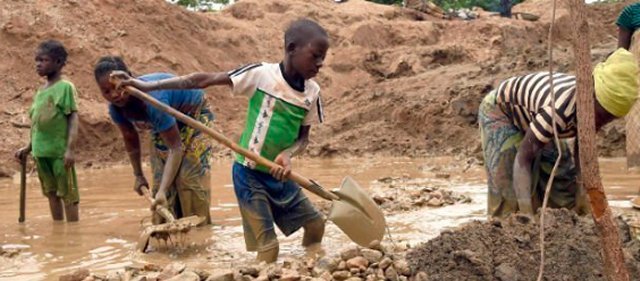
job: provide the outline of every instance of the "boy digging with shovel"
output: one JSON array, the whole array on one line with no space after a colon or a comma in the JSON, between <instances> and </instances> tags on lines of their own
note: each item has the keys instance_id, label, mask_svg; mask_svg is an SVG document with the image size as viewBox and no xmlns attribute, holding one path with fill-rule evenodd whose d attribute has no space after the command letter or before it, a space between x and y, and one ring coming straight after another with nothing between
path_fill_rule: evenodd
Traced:
<instances>
[{"instance_id":1,"label":"boy digging with shovel","mask_svg":"<svg viewBox=\"0 0 640 281\"><path fill-rule=\"evenodd\" d=\"M300 228L304 228L303 246L308 247L320 244L324 233L324 218L312 205L296 183L287 179L291 171L291 158L300 153L306 148L311 125L317 121L322 122L323 117L318 84L310 79L316 76L324 61L329 45L328 36L325 30L315 22L307 19L299 19L290 24L285 33L284 43L285 51L284 61L277 63L261 63L247 65L226 73L194 73L184 76L152 82L147 82L131 78L125 73L114 73L113 75L123 80L120 86L132 86L146 92L161 89L180 89L203 88L215 85L229 85L235 95L244 95L250 98L245 128L240 141L240 146L277 163L280 167L269 169L239 155L233 167L233 176L234 188L241 212L246 246L248 251L258 251L257 257L258 261L275 262L280 249L273 224L275 223L285 235L290 235Z\"/></svg>"},{"instance_id":2,"label":"boy digging with shovel","mask_svg":"<svg viewBox=\"0 0 640 281\"><path fill-rule=\"evenodd\" d=\"M28 113L32 121L30 143L16 152L15 156L23 165L29 152L33 155L44 195L48 198L52 217L54 221L63 221L65 214L68 222L79 221L78 205L79 201L79 195L74 164L74 153L73 149L77 138L78 127L77 106L75 101L76 91L75 86L66 79L62 79L61 74L62 69L66 63L67 53L64 47L60 42L53 40L48 40L43 42L38 46L35 57L37 74L48 79L45 83L37 92L33 99L33 103Z\"/></svg>"}]
</instances>

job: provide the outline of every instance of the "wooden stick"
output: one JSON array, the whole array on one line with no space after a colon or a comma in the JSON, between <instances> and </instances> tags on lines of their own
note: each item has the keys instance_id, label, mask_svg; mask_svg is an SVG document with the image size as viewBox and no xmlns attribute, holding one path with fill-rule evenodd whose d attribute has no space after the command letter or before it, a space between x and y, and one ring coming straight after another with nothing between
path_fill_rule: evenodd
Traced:
<instances>
[{"instance_id":1,"label":"wooden stick","mask_svg":"<svg viewBox=\"0 0 640 281\"><path fill-rule=\"evenodd\" d=\"M548 50L549 72L549 87L551 96L552 118L552 125L554 140L558 154L558 155L551 172L550 177L546 185L540 217L540 232L539 236L540 240L540 263L537 281L542 281L545 267L545 215L547 206L557 169L563 156L562 150L557 130L557 121L555 91L555 87L553 78L554 74L553 67L553 34L554 30L557 6L557 1L553 0L552 12L552 16L548 34Z\"/></svg>"},{"instance_id":2,"label":"wooden stick","mask_svg":"<svg viewBox=\"0 0 640 281\"><path fill-rule=\"evenodd\" d=\"M572 33L575 37L572 43L576 60L577 78L576 99L578 127L578 140L580 164L580 177L589 197L593 217L601 240L604 260L603 266L607 279L611 281L626 281L630 279L625 263L617 227L612 217L612 212L609 206L600 177L597 155L595 122L594 117L594 92L589 37L589 29L584 0L570 0L568 2L574 29Z\"/></svg>"},{"instance_id":3,"label":"wooden stick","mask_svg":"<svg viewBox=\"0 0 640 281\"><path fill-rule=\"evenodd\" d=\"M19 223L23 223L24 222L26 218L25 214L26 212L26 175L27 157L23 157L23 159L20 159L21 170L20 173L20 197L19 218Z\"/></svg>"}]
</instances>

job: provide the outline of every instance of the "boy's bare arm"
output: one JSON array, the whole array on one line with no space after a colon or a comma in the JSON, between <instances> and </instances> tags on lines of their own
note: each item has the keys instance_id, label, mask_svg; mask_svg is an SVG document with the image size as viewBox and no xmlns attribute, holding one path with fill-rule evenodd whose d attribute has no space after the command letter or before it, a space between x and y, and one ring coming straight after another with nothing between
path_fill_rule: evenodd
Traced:
<instances>
[{"instance_id":1,"label":"boy's bare arm","mask_svg":"<svg viewBox=\"0 0 640 281\"><path fill-rule=\"evenodd\" d=\"M170 78L151 82L144 81L130 77L127 73L120 71L115 71L110 75L121 80L120 86L132 86L143 91L150 91L164 89L201 89L217 85L225 85L232 86L232 82L228 74L224 72L211 73L199 72L177 77Z\"/></svg>"},{"instance_id":2,"label":"boy's bare arm","mask_svg":"<svg viewBox=\"0 0 640 281\"><path fill-rule=\"evenodd\" d=\"M298 137L295 143L290 147L285 150L290 155L288 156L292 157L296 156L300 154L305 150L308 145L309 141L309 134L311 126L302 126L300 129Z\"/></svg>"},{"instance_id":3,"label":"boy's bare arm","mask_svg":"<svg viewBox=\"0 0 640 281\"><path fill-rule=\"evenodd\" d=\"M298 138L294 144L288 148L284 150L275 158L274 162L280 166L270 169L270 174L278 180L283 181L287 179L291 171L291 158L296 155L298 155L304 151L307 147L309 138L310 126L302 126L299 132Z\"/></svg>"},{"instance_id":4,"label":"boy's bare arm","mask_svg":"<svg viewBox=\"0 0 640 281\"><path fill-rule=\"evenodd\" d=\"M64 163L67 168L71 167L75 162L75 148L77 140L79 119L78 118L77 112L73 111L67 117L67 145L64 157Z\"/></svg>"}]
</instances>

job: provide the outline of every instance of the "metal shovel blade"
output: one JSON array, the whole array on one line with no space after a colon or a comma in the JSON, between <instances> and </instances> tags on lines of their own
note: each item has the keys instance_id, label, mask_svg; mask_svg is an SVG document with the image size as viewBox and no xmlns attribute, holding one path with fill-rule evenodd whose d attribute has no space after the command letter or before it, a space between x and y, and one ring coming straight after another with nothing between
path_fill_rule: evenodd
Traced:
<instances>
[{"instance_id":1,"label":"metal shovel blade","mask_svg":"<svg viewBox=\"0 0 640 281\"><path fill-rule=\"evenodd\" d=\"M358 184L352 178L347 176L343 180L340 189L333 192L341 198L338 200L334 201L329 213L328 219L335 223L349 238L360 246L367 247L375 240L382 241L386 226L386 222L383 214L380 208Z\"/></svg>"}]
</instances>

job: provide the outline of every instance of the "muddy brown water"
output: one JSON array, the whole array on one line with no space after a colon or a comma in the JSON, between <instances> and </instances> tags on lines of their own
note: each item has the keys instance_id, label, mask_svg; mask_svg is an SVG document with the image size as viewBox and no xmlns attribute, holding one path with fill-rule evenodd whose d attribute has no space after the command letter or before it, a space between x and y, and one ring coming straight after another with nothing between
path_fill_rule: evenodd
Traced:
<instances>
[{"instance_id":1,"label":"muddy brown water","mask_svg":"<svg viewBox=\"0 0 640 281\"><path fill-rule=\"evenodd\" d=\"M120 270L127 266L147 263L164 264L174 261L181 261L192 267L211 270L222 269L252 261L255 255L245 252L239 214L232 187L230 171L231 161L219 161L212 164L212 201L211 212L214 225L196 229L181 238L181 248L167 247L162 243L154 242L156 250L146 254L136 253L135 248L142 222L148 219L150 212L145 200L133 193L131 170L125 165L101 169L79 171L81 202L80 211L81 221L77 223L55 223L51 221L47 201L41 194L37 177L33 174L28 177L26 223L18 224L19 176L0 181L0 226L1 231L0 243L4 249L22 249L17 257L9 258L0 257L0 280L56 280L58 276L84 267L99 273ZM400 177L425 178L471 197L474 202L437 208L429 208L387 216L392 242L414 244L434 237L443 229L459 225L470 220L485 218L486 190L483 167L465 165L464 161L450 158L409 159L401 158L356 158L358 159L302 160L295 163L294 169L328 187L337 187L344 176L350 175L366 189L373 180L384 177ZM626 170L624 159L601 159L603 179L613 206L629 211L628 200L637 193L640 182L640 172ZM353 244L332 224L328 223L323 247L330 255ZM302 234L299 232L289 237L280 236L282 258L299 258L305 255L300 243ZM441 174L451 175L448 179L442 179Z\"/></svg>"}]
</instances>

